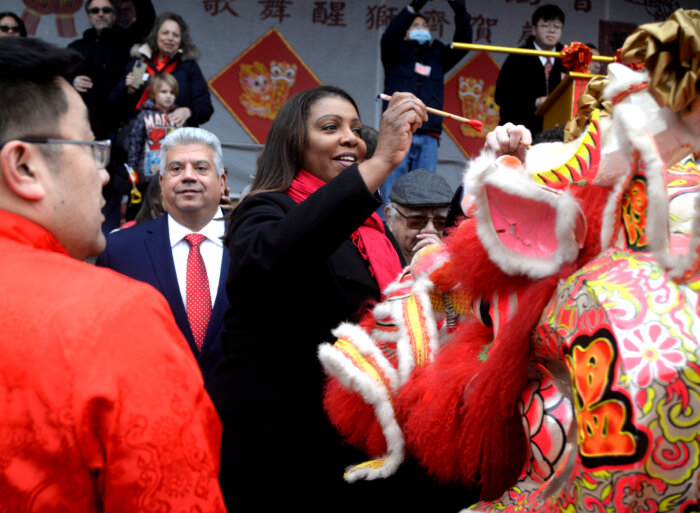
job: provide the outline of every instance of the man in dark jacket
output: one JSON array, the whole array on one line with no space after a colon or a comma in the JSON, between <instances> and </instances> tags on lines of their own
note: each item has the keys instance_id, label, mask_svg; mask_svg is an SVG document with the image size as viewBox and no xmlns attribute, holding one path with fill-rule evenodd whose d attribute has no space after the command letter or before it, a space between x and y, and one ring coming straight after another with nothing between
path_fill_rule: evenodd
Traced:
<instances>
[{"instance_id":1,"label":"man in dark jacket","mask_svg":"<svg viewBox=\"0 0 700 513\"><path fill-rule=\"evenodd\" d=\"M438 109L443 109L444 76L467 52L463 50L456 50L438 40L433 40L427 20L419 12L428 0L413 0L410 5L401 10L391 22L381 39L381 56L385 74L384 94L391 95L399 90L413 93L428 106ZM429 113L429 120L414 134L410 151L402 162L379 188L384 201L388 202L392 186L397 179L414 169L421 168L435 171L437 166L438 144L442 129L442 118ZM453 42L472 42L472 32L469 15L465 6L465 0L447 0L454 12L455 29Z\"/></svg>"},{"instance_id":2,"label":"man in dark jacket","mask_svg":"<svg viewBox=\"0 0 700 513\"><path fill-rule=\"evenodd\" d=\"M111 107L108 101L109 94L116 86L129 59L129 50L132 45L143 40L152 27L155 16L155 12L151 0L132 0L136 14L136 19L127 30L115 24L117 13L115 3L110 0L88 0L85 5L86 11L91 28L85 31L82 38L74 41L67 46L72 49L77 50L85 59L67 79L80 94L88 109L90 124L97 139L111 138L122 120L120 114ZM111 179L103 192L106 202L103 212L106 218L103 228L107 232L119 225L121 195L129 190L130 186L122 169L113 169L111 164L109 170Z\"/></svg>"},{"instance_id":3,"label":"man in dark jacket","mask_svg":"<svg viewBox=\"0 0 700 513\"><path fill-rule=\"evenodd\" d=\"M130 47L144 39L153 24L155 12L150 0L133 0L136 11L136 19L127 30L115 24L116 18L116 8L110 0L92 0L85 3L88 20L92 28L85 31L82 38L72 42L67 46L78 51L83 56L84 61L70 78L70 82L81 95L87 105L92 129L98 139L107 138L120 121L110 109L106 101L109 94L117 84L128 61Z\"/></svg>"},{"instance_id":4,"label":"man in dark jacket","mask_svg":"<svg viewBox=\"0 0 700 513\"><path fill-rule=\"evenodd\" d=\"M535 115L536 110L561 81L567 70L558 59L534 56L513 54L506 59L499 74L494 98L500 109L500 125L509 122L526 126L534 135L542 130L542 116ZM532 34L523 48L553 51L559 51L563 48L560 43L565 17L564 13L558 6L549 4L540 7L532 14Z\"/></svg>"}]
</instances>

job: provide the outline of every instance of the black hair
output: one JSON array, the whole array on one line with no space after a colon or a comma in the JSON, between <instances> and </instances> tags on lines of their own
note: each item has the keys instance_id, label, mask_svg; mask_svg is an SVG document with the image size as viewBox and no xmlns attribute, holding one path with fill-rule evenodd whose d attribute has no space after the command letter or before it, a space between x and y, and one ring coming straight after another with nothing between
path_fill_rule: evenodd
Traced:
<instances>
[{"instance_id":1,"label":"black hair","mask_svg":"<svg viewBox=\"0 0 700 513\"><path fill-rule=\"evenodd\" d=\"M282 106L272 124L262 151L257 161L257 170L251 186L251 191L244 199L258 193L264 192L283 191L289 188L294 177L301 168L304 151L307 145L307 129L306 122L312 105L325 97L336 96L346 100L353 105L359 116L359 110L353 98L345 91L337 87L324 85L310 90L303 91L294 95Z\"/></svg>"},{"instance_id":2,"label":"black hair","mask_svg":"<svg viewBox=\"0 0 700 513\"><path fill-rule=\"evenodd\" d=\"M117 1L115 0L108 0L114 10L115 14L117 13ZM90 6L94 0L87 0L85 3L85 10L87 13L90 7Z\"/></svg>"},{"instance_id":3,"label":"black hair","mask_svg":"<svg viewBox=\"0 0 700 513\"><path fill-rule=\"evenodd\" d=\"M7 11L3 12L0 12L0 19L6 17L10 17L14 19L17 23L19 28L19 33L20 37L27 37L27 31L25 25L23 21L19 16L12 12Z\"/></svg>"},{"instance_id":4,"label":"black hair","mask_svg":"<svg viewBox=\"0 0 700 513\"><path fill-rule=\"evenodd\" d=\"M61 83L60 77L70 72L82 59L80 54L72 50L59 48L36 38L0 37L0 144L14 138L32 135L39 136L55 136L59 119L69 108Z\"/></svg>"},{"instance_id":5,"label":"black hair","mask_svg":"<svg viewBox=\"0 0 700 513\"><path fill-rule=\"evenodd\" d=\"M536 9L533 14L531 20L533 26L537 25L540 20L545 21L559 20L563 25L565 22L565 15L563 11L556 5L550 4L546 4L548 5L543 5Z\"/></svg>"},{"instance_id":6,"label":"black hair","mask_svg":"<svg viewBox=\"0 0 700 513\"><path fill-rule=\"evenodd\" d=\"M146 192L143 196L143 202L134 219L137 224L159 217L165 213L162 201L160 182L157 176L151 176L150 180L146 189Z\"/></svg>"},{"instance_id":7,"label":"black hair","mask_svg":"<svg viewBox=\"0 0 700 513\"><path fill-rule=\"evenodd\" d=\"M542 131L538 133L533 136L532 145L537 144L549 142L564 142L564 133L565 125L561 124Z\"/></svg>"},{"instance_id":8,"label":"black hair","mask_svg":"<svg viewBox=\"0 0 700 513\"><path fill-rule=\"evenodd\" d=\"M372 127L363 125L361 131L361 136L366 145L367 149L365 156L365 159L368 159L372 157L376 148L378 138L378 134L377 130Z\"/></svg>"}]
</instances>

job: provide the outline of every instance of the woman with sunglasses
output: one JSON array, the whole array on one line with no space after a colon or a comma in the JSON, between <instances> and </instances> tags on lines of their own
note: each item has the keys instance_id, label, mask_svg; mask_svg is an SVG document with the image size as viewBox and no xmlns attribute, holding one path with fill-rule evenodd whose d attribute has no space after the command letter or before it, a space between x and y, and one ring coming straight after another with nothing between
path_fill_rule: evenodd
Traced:
<instances>
[{"instance_id":1,"label":"woman with sunglasses","mask_svg":"<svg viewBox=\"0 0 700 513\"><path fill-rule=\"evenodd\" d=\"M324 379L316 349L321 342L332 340L331 330L343 321L356 319L368 302L381 300L380 294L402 271L397 251L387 237L376 210L381 203L377 188L407 153L413 133L427 118L424 104L410 93L395 93L381 120L377 147L371 159L365 159L366 145L360 136L362 125L356 104L345 91L331 86L323 86L296 94L283 105L270 129L250 191L232 214L227 243L232 260L226 287L230 305L225 317L224 356L206 385L223 424L221 485L230 511L253 504L255 511L345 511L366 486L344 483L342 476L347 464L364 457L345 445L324 414L321 396ZM379 484L379 490L386 491L384 482Z\"/></svg>"},{"instance_id":2,"label":"woman with sunglasses","mask_svg":"<svg viewBox=\"0 0 700 513\"><path fill-rule=\"evenodd\" d=\"M21 18L12 12L0 12L0 37L12 36L25 37L28 35L24 24Z\"/></svg>"}]
</instances>

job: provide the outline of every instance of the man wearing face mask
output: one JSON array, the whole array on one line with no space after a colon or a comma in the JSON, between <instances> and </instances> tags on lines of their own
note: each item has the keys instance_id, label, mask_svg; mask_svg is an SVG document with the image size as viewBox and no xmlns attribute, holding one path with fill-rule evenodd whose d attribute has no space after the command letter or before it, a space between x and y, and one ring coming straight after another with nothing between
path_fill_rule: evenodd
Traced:
<instances>
[{"instance_id":1,"label":"man wearing face mask","mask_svg":"<svg viewBox=\"0 0 700 513\"><path fill-rule=\"evenodd\" d=\"M427 18L419 12L428 0L414 0L396 15L381 38L381 56L385 74L384 93L390 95L398 91L405 91L413 93L424 102L426 106L438 109L443 109L444 76L452 68L466 55L467 51L454 49L438 40L433 39ZM402 162L379 188L384 202L388 203L393 184L399 178L414 169L423 168L435 172L437 165L438 145L442 130L442 118L429 113L429 120L414 134L410 150ZM469 15L466 9L465 0L447 0L453 11L455 31L452 42L472 42L472 32Z\"/></svg>"}]
</instances>

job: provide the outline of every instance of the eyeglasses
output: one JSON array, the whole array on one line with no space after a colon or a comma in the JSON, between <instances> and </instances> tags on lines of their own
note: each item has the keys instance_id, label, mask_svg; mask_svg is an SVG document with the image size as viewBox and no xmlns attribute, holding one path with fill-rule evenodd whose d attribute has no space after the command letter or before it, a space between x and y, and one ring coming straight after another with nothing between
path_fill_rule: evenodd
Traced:
<instances>
[{"instance_id":1,"label":"eyeglasses","mask_svg":"<svg viewBox=\"0 0 700 513\"><path fill-rule=\"evenodd\" d=\"M102 169L106 167L110 160L111 140L92 141L39 137L25 137L12 139L23 142L37 144L62 144L85 145L91 147L94 161L97 169ZM0 147L1 148L7 143L3 143Z\"/></svg>"},{"instance_id":2,"label":"eyeglasses","mask_svg":"<svg viewBox=\"0 0 700 513\"><path fill-rule=\"evenodd\" d=\"M0 25L0 31L4 33L19 33L20 29L19 25L10 26L8 25Z\"/></svg>"},{"instance_id":3,"label":"eyeglasses","mask_svg":"<svg viewBox=\"0 0 700 513\"><path fill-rule=\"evenodd\" d=\"M86 11L90 14L95 15L100 13L101 12L104 14L110 14L114 12L114 9L111 7L92 7L94 8L90 8Z\"/></svg>"},{"instance_id":4,"label":"eyeglasses","mask_svg":"<svg viewBox=\"0 0 700 513\"><path fill-rule=\"evenodd\" d=\"M403 213L397 208L393 207L394 210L406 219L406 224L409 229L421 230L427 226L428 221L432 221L434 226L437 231L443 231L446 226L446 217L429 217L422 215L407 215Z\"/></svg>"},{"instance_id":5,"label":"eyeglasses","mask_svg":"<svg viewBox=\"0 0 700 513\"><path fill-rule=\"evenodd\" d=\"M563 25L560 23L538 23L537 26L545 31L550 30L558 31L563 29Z\"/></svg>"}]
</instances>

